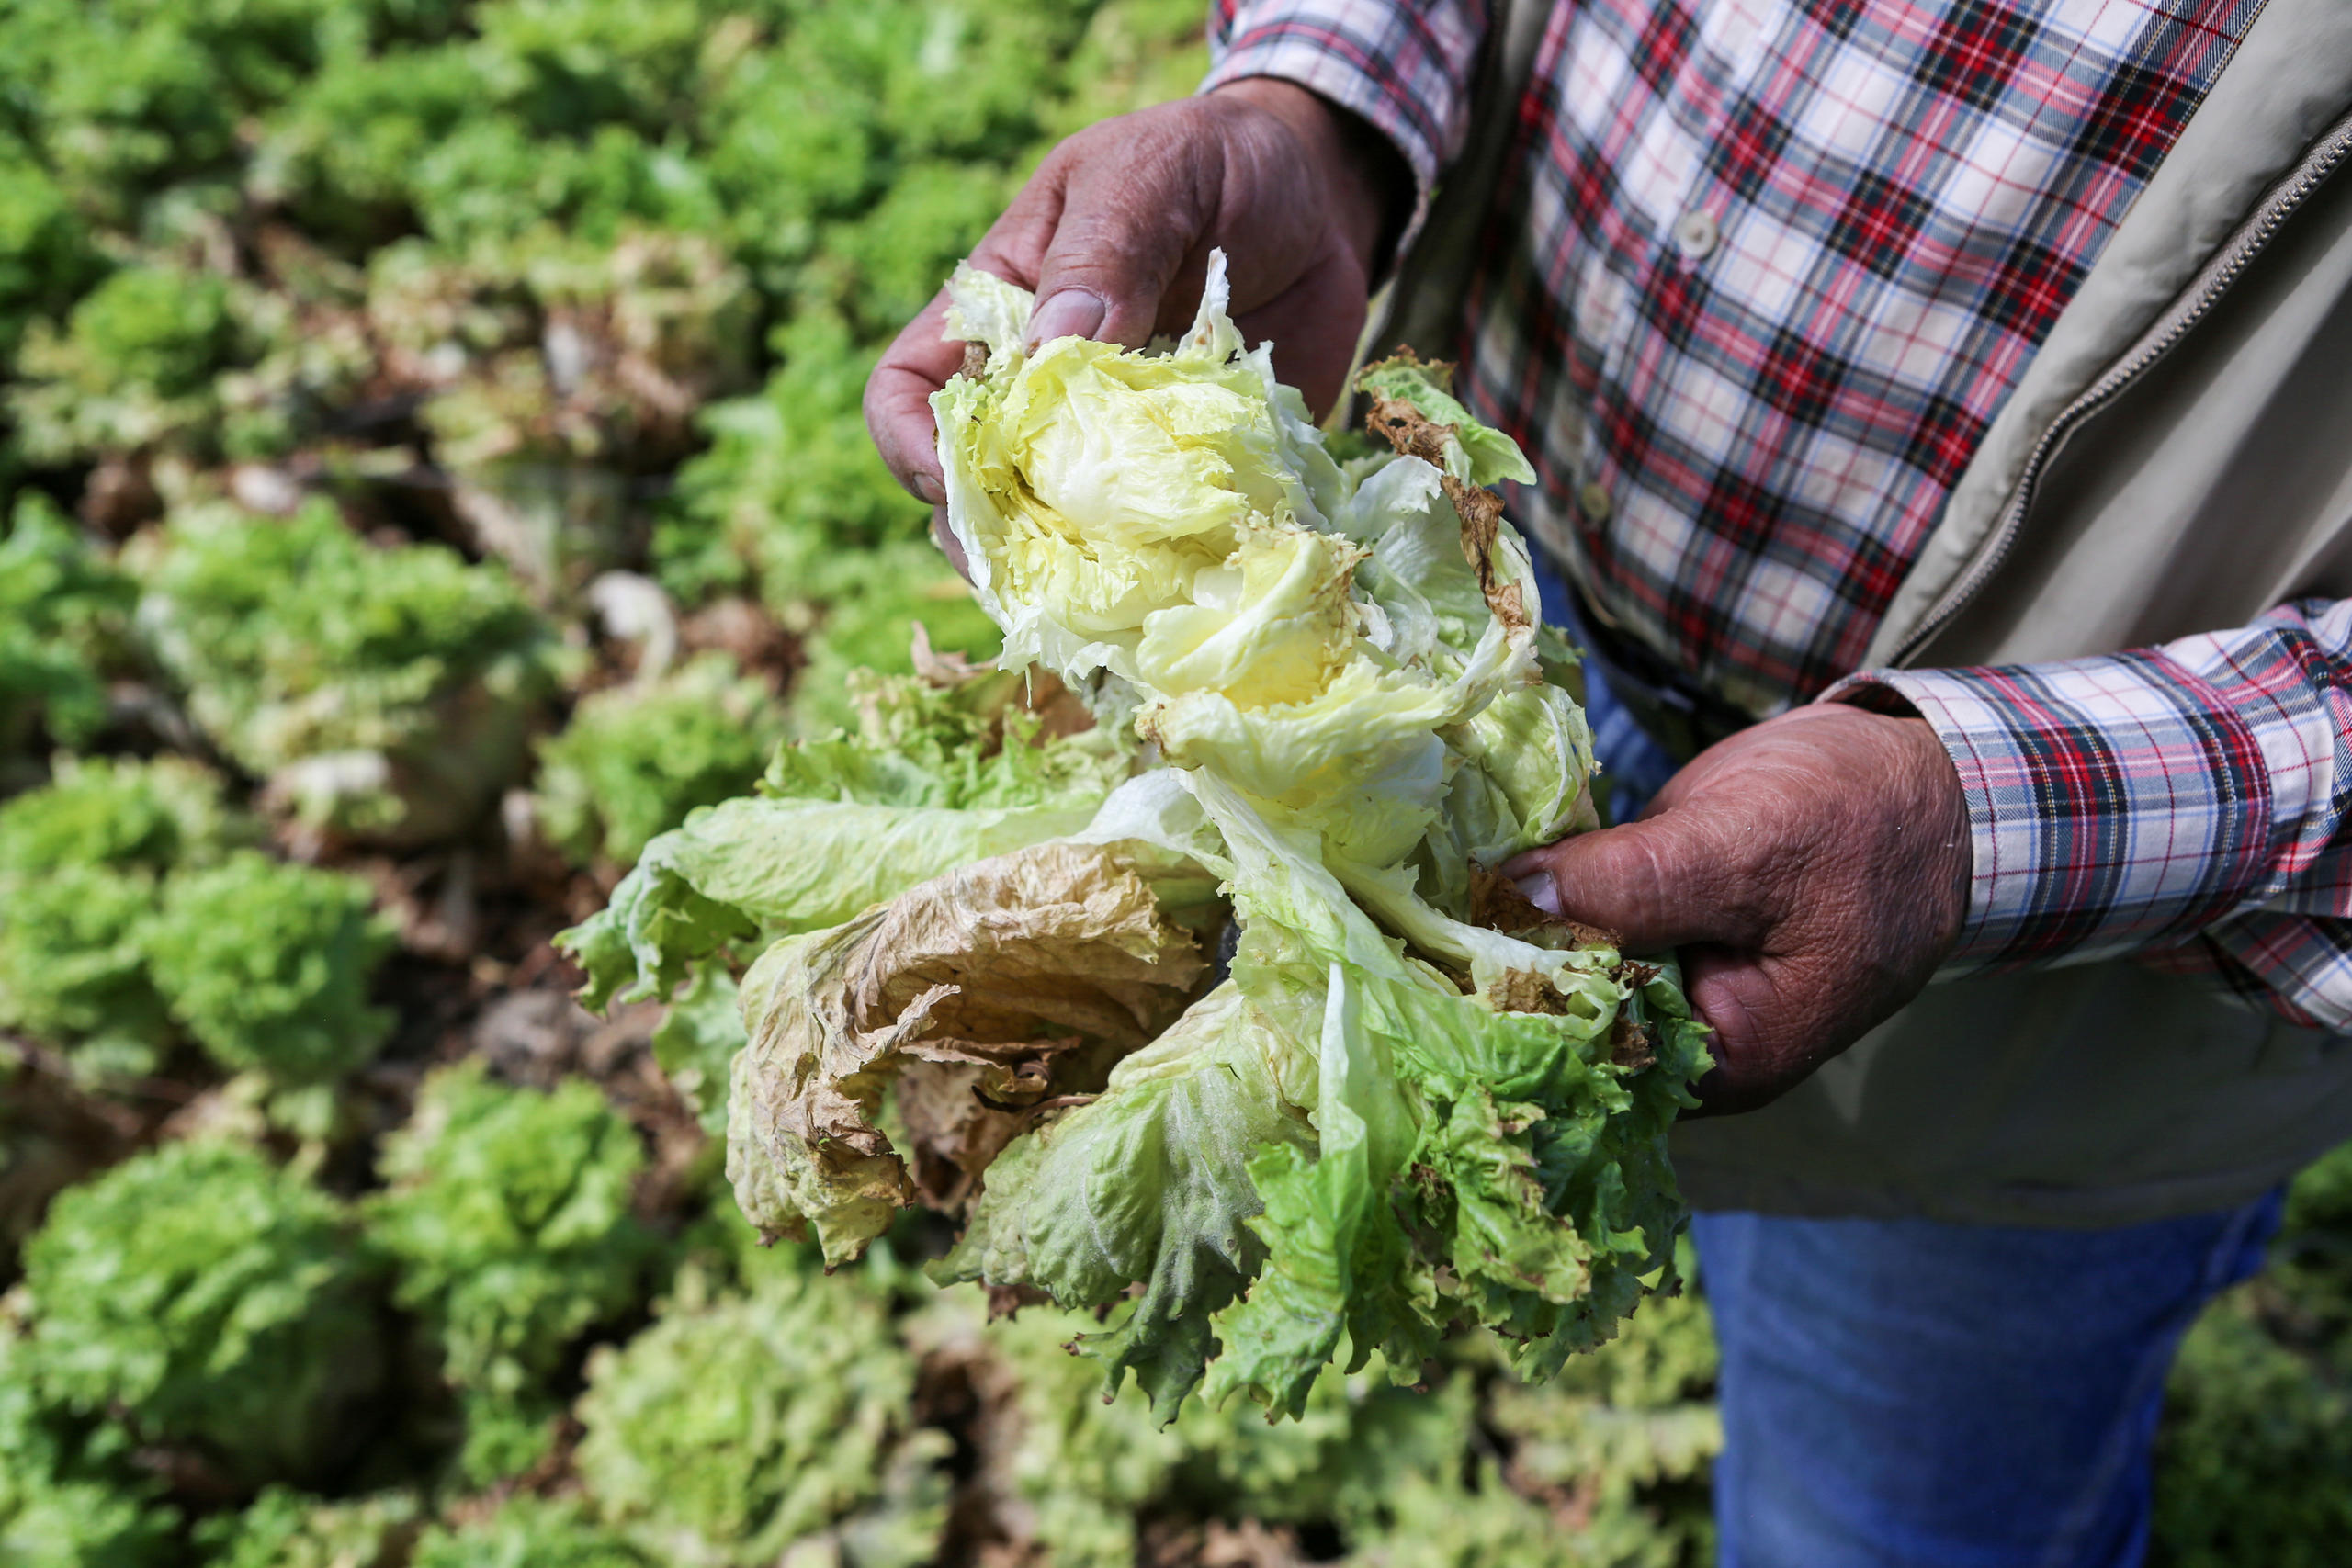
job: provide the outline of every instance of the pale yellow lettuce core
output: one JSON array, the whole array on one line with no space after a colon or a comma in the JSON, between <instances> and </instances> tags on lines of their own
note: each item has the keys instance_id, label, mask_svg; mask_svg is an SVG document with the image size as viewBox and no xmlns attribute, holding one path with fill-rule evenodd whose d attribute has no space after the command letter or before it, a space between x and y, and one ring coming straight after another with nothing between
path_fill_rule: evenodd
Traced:
<instances>
[{"instance_id":1,"label":"pale yellow lettuce core","mask_svg":"<svg viewBox=\"0 0 2352 1568\"><path fill-rule=\"evenodd\" d=\"M1169 695L1214 691L1246 709L1308 701L1322 692L1356 650L1355 617L1347 593L1353 569L1365 553L1342 539L1287 524L1249 529L1225 561L1194 573L1189 602L1156 610L1146 618L1135 664L1145 687Z\"/></svg>"},{"instance_id":2,"label":"pale yellow lettuce core","mask_svg":"<svg viewBox=\"0 0 2352 1568\"><path fill-rule=\"evenodd\" d=\"M1194 328L1172 346L1143 353L1069 337L1030 347L1026 292L966 266L951 283L950 333L987 350L934 398L951 526L967 551L979 600L1006 629L1007 665L1041 662L1091 696L1099 715L1134 728L1186 775L1215 774L1279 828L1316 834L1330 863L1374 873L1414 858L1427 872L1424 891L1457 905L1466 863L1492 863L1586 813L1589 743L1575 708L1538 671L1532 566L1517 535L1490 516L1481 536L1445 489L1445 471L1413 450L1340 471L1294 390L1278 384L1265 345L1248 351L1231 323L1222 256L1214 260Z\"/></svg>"}]
</instances>

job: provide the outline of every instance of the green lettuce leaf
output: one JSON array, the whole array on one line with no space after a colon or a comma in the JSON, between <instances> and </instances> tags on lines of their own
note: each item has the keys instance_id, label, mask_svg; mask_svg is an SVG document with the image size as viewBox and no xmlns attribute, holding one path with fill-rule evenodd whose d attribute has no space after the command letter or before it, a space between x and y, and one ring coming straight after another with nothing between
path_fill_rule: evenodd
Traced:
<instances>
[{"instance_id":1,"label":"green lettuce leaf","mask_svg":"<svg viewBox=\"0 0 2352 1568\"><path fill-rule=\"evenodd\" d=\"M847 1544L849 1561L874 1568L910 1568L933 1559L945 1519L949 1480L939 1465L953 1446L944 1432L914 1425L916 1365L893 1335L886 1300L858 1280L774 1273L749 1294L707 1298L693 1278L650 1327L620 1348L602 1347L591 1355L578 1415L585 1429L576 1462L598 1511L664 1562L747 1568L800 1560L815 1542Z\"/></svg>"},{"instance_id":2,"label":"green lettuce leaf","mask_svg":"<svg viewBox=\"0 0 2352 1568\"><path fill-rule=\"evenodd\" d=\"M1157 1039L1112 1068L1100 1097L1015 1140L989 1169L988 1184L957 1248L935 1269L942 1280L975 1280L1042 1290L1066 1307L1109 1308L1138 1280L1143 1288L1106 1332L1083 1337L1115 1382L1131 1369L1157 1407L1170 1409L1196 1382L1215 1351L1208 1317L1229 1303L1263 1264L1265 1246L1250 1225L1262 1207L1249 1174L1253 1160L1276 1148L1312 1152L1315 1138L1303 1106L1313 1101L1314 1056L1261 1014L1230 980L1202 999Z\"/></svg>"}]
</instances>

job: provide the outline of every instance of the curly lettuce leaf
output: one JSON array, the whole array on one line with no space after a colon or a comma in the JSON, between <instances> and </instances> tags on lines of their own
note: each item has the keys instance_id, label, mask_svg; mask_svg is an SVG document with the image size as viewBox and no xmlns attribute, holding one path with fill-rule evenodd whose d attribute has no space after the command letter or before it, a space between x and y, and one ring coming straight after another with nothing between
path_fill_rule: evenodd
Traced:
<instances>
[{"instance_id":1,"label":"curly lettuce leaf","mask_svg":"<svg viewBox=\"0 0 2352 1568\"><path fill-rule=\"evenodd\" d=\"M846 1541L852 1562L910 1568L933 1559L945 1518L949 1479L939 1465L952 1446L944 1433L913 1424L916 1364L893 1334L886 1297L849 1278L825 1280L776 1272L748 1294L706 1299L693 1280L649 1328L621 1347L593 1351L578 1415L586 1430L576 1457L582 1480L599 1512L663 1562L751 1567L799 1560L818 1541Z\"/></svg>"},{"instance_id":2,"label":"curly lettuce leaf","mask_svg":"<svg viewBox=\"0 0 2352 1568\"><path fill-rule=\"evenodd\" d=\"M444 1378L466 1398L469 1425L466 1466L484 1479L527 1461L555 1405L548 1389L581 1334L635 1305L658 1242L630 1210L644 1156L635 1131L588 1081L571 1078L549 1093L497 1084L476 1060L439 1070L424 1080L413 1121L385 1141L380 1164L390 1184L366 1204L371 1244L401 1265L394 1299L425 1319L442 1352Z\"/></svg>"},{"instance_id":3,"label":"curly lettuce leaf","mask_svg":"<svg viewBox=\"0 0 2352 1568\"><path fill-rule=\"evenodd\" d=\"M1229 980L1196 1004L1159 1037L1114 1066L1100 1096L1014 1141L993 1165L966 1235L935 1271L942 1281L976 1280L1042 1290L1066 1307L1110 1308L1138 1280L1144 1288L1106 1331L1081 1337L1115 1382L1131 1370L1157 1408L1172 1410L1216 1354L1209 1315L1228 1304L1262 1266L1266 1247L1250 1224L1263 1208L1249 1173L1252 1160L1275 1148L1311 1152L1315 1138L1304 1108L1314 1101L1315 1056L1261 1014Z\"/></svg>"}]
</instances>

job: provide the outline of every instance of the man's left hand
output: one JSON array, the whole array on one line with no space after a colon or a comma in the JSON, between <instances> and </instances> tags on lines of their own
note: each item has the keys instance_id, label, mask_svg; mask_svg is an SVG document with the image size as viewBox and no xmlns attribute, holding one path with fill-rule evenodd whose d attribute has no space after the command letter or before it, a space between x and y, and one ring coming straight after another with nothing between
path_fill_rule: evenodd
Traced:
<instances>
[{"instance_id":1,"label":"man's left hand","mask_svg":"<svg viewBox=\"0 0 2352 1568\"><path fill-rule=\"evenodd\" d=\"M1831 703L1795 709L1713 746L1673 776L1637 822L1566 840L1518 856L1503 869L1560 913L1617 932L1629 953L1681 949L1687 995L1710 1026L1717 1066L1698 1086L1709 1111L1749 1110L1779 1096L1913 998L1955 943L1967 910L1973 855L1965 795L1945 750L1926 721Z\"/></svg>"}]
</instances>

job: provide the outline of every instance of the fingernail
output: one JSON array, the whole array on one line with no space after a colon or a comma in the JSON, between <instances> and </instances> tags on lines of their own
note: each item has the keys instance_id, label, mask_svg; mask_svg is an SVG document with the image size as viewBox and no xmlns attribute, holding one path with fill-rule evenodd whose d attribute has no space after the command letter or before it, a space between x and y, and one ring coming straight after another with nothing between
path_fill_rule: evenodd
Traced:
<instances>
[{"instance_id":1,"label":"fingernail","mask_svg":"<svg viewBox=\"0 0 2352 1568\"><path fill-rule=\"evenodd\" d=\"M1104 301L1094 294L1080 288L1065 288L1042 300L1034 312L1028 334L1028 344L1032 347L1067 336L1091 337L1101 329L1108 310Z\"/></svg>"},{"instance_id":2,"label":"fingernail","mask_svg":"<svg viewBox=\"0 0 2352 1568\"><path fill-rule=\"evenodd\" d=\"M945 495L943 484L939 477L927 472L919 472L912 477L910 487L917 498L929 504L937 505L944 503Z\"/></svg>"},{"instance_id":3,"label":"fingernail","mask_svg":"<svg viewBox=\"0 0 2352 1568\"><path fill-rule=\"evenodd\" d=\"M1547 873L1532 873L1516 879L1516 885L1534 906L1547 915L1557 916L1561 913L1555 882Z\"/></svg>"}]
</instances>

